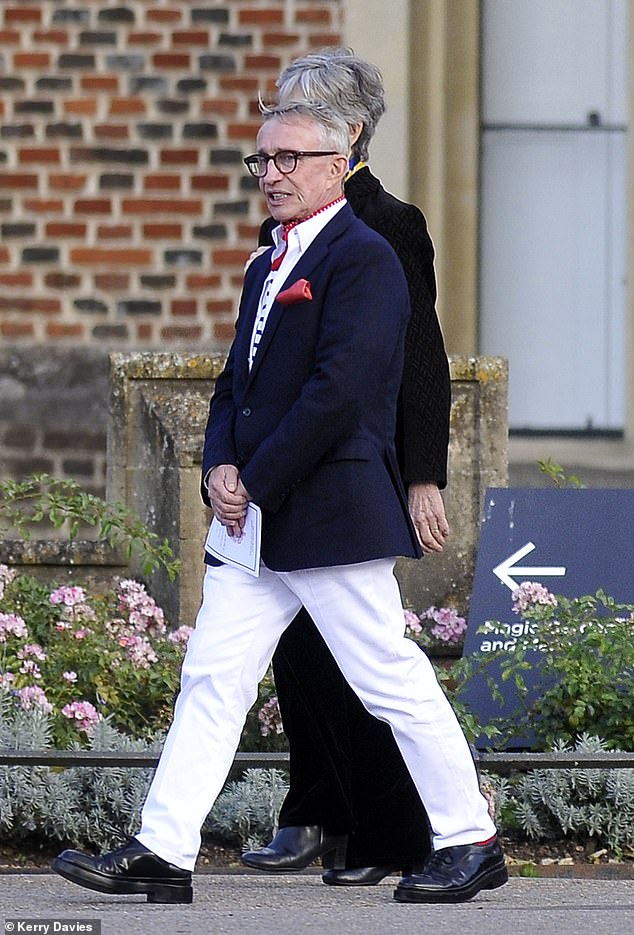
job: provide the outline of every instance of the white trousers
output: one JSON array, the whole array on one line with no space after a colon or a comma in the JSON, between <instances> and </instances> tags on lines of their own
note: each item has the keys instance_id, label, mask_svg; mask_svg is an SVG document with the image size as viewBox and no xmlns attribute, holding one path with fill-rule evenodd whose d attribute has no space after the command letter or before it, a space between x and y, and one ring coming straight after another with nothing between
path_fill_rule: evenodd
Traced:
<instances>
[{"instance_id":1,"label":"white trousers","mask_svg":"<svg viewBox=\"0 0 634 935\"><path fill-rule=\"evenodd\" d=\"M200 844L200 829L225 781L233 761L247 713L257 699L258 684L266 672L280 636L304 604L350 685L370 713L388 722L429 816L435 849L485 840L495 833L465 737L426 656L404 633L402 604L391 558L361 564L276 573L262 567L259 579L226 565L207 568L203 586L203 600L183 663L181 685L173 719L143 811L139 840L160 857L182 868L193 870Z\"/></svg>"}]
</instances>

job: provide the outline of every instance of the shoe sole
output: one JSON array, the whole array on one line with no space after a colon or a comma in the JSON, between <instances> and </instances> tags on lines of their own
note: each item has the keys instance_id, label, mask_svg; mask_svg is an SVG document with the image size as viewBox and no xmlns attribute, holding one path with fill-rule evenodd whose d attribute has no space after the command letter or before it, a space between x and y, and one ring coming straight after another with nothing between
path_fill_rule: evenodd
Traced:
<instances>
[{"instance_id":1,"label":"shoe sole","mask_svg":"<svg viewBox=\"0 0 634 935\"><path fill-rule=\"evenodd\" d=\"M400 884L394 891L393 896L396 901L406 903L454 903L467 901L473 897L482 890L489 890L501 887L508 882L508 872L505 866L495 870L489 871L478 879L471 881L468 886L451 888L446 890L438 889L438 890L410 887Z\"/></svg>"},{"instance_id":2,"label":"shoe sole","mask_svg":"<svg viewBox=\"0 0 634 935\"><path fill-rule=\"evenodd\" d=\"M380 875L374 876L372 878L358 879L329 878L326 874L322 875L322 882L327 885L332 886L357 886L373 886L377 885L388 877L401 875L401 871L397 867L389 869Z\"/></svg>"},{"instance_id":3,"label":"shoe sole","mask_svg":"<svg viewBox=\"0 0 634 935\"><path fill-rule=\"evenodd\" d=\"M102 893L118 895L147 895L148 903L179 903L188 904L193 902L193 890L191 885L145 880L127 881L94 872L79 866L56 859L52 862L52 870L65 879L80 886Z\"/></svg>"},{"instance_id":4,"label":"shoe sole","mask_svg":"<svg viewBox=\"0 0 634 935\"><path fill-rule=\"evenodd\" d=\"M314 861L300 865L290 866L271 866L258 863L250 863L242 858L241 859L241 863L247 868L266 873L289 873L298 872L304 870L311 865Z\"/></svg>"}]
</instances>

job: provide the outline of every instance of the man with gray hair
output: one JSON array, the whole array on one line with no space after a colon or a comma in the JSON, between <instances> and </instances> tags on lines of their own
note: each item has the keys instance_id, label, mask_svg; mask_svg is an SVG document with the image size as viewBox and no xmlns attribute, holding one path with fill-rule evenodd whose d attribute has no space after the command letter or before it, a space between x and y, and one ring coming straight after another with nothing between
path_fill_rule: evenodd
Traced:
<instances>
[{"instance_id":1,"label":"man with gray hair","mask_svg":"<svg viewBox=\"0 0 634 935\"><path fill-rule=\"evenodd\" d=\"M256 512L261 514L261 559L250 573L242 566L207 555L202 604L186 653L174 717L143 809L140 833L124 847L96 858L68 849L55 860L52 868L72 882L104 893L146 893L150 902L191 902L191 877L200 845L200 829L231 768L245 719L280 636L304 604L349 682L371 712L389 723L431 819L436 850L427 871L427 884L417 883L416 901L455 901L507 882L504 860L465 738L426 657L403 634L401 601L393 570L395 556L421 554L396 466L393 440L395 404L399 390L409 302L402 268L388 243L353 216L341 189L347 166L347 124L320 106L293 105L268 110L257 138L257 152L245 159L278 223L275 248L258 257L246 272L235 339L211 400L203 456L203 495L230 538L241 539Z\"/></svg>"},{"instance_id":2,"label":"man with gray hair","mask_svg":"<svg viewBox=\"0 0 634 935\"><path fill-rule=\"evenodd\" d=\"M323 882L333 885L374 885L386 876L400 871L404 876L423 865L430 853L431 841L426 815L389 727L370 716L346 682L308 613L303 609L282 637L272 660L277 696L290 749L290 787L281 808L278 831L266 847L244 853L241 860L251 868L274 871L302 869L321 855L325 866ZM447 482L450 399L450 381L447 357L435 306L434 250L422 211L386 192L367 164L369 145L385 108L383 81L379 69L346 48L330 48L308 53L288 64L277 81L280 103L318 101L329 107L349 125L350 155L344 189L348 203L358 217L388 240L399 258L407 281L411 308L405 340L404 368L396 415L396 453L401 477L407 490L410 515L424 552L442 552L449 531L441 493ZM263 223L260 242L270 244L274 218Z\"/></svg>"}]
</instances>

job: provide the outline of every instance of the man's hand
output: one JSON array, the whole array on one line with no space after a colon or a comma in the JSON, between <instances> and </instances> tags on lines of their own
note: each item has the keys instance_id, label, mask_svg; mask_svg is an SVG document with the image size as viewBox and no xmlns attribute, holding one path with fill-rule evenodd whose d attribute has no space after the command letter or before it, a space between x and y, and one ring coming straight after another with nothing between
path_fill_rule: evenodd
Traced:
<instances>
[{"instance_id":1,"label":"man's hand","mask_svg":"<svg viewBox=\"0 0 634 935\"><path fill-rule=\"evenodd\" d=\"M418 483L409 485L408 498L409 512L423 550L427 552L442 552L449 534L449 526L447 521L443 499L437 485L433 483Z\"/></svg>"},{"instance_id":2,"label":"man's hand","mask_svg":"<svg viewBox=\"0 0 634 935\"><path fill-rule=\"evenodd\" d=\"M248 258L245 263L243 272L246 273L246 272L253 261L260 255L271 248L265 245L262 245L252 252Z\"/></svg>"},{"instance_id":3,"label":"man's hand","mask_svg":"<svg viewBox=\"0 0 634 935\"><path fill-rule=\"evenodd\" d=\"M209 498L215 516L227 529L229 535L238 537L242 534L247 510L247 504L251 499L240 479L238 469L233 465L218 465L210 471L207 482Z\"/></svg>"}]
</instances>

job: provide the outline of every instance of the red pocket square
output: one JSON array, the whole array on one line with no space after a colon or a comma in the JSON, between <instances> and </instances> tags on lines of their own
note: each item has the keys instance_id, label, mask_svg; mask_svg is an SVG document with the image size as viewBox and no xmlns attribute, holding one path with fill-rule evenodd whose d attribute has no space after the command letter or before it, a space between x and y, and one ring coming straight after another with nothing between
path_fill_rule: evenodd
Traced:
<instances>
[{"instance_id":1,"label":"red pocket square","mask_svg":"<svg viewBox=\"0 0 634 935\"><path fill-rule=\"evenodd\" d=\"M283 305L289 305L294 303L313 299L309 281L305 279L299 279L288 288L277 294L276 301Z\"/></svg>"}]
</instances>

